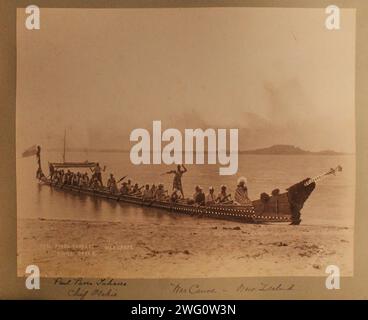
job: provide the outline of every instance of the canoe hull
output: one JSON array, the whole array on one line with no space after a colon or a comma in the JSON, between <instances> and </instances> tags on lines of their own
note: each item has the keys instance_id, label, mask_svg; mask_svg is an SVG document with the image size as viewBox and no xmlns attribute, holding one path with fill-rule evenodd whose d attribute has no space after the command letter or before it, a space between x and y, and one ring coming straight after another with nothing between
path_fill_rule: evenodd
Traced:
<instances>
[{"instance_id":1,"label":"canoe hull","mask_svg":"<svg viewBox=\"0 0 368 320\"><path fill-rule=\"evenodd\" d=\"M68 192L88 195L94 197L112 200L142 206L162 209L177 214L183 214L198 217L203 217L229 220L247 223L263 223L270 222L274 223L287 222L294 222L294 217L292 207L290 200L290 193L286 192L275 196L271 196L267 201L256 200L251 203L253 204L248 206L234 205L219 205L197 206L180 202L176 203L163 201L153 201L149 200L143 201L140 197L128 195L113 194L107 191L100 190L96 190L89 188L83 188L76 186L54 184L49 181L43 181L42 184L47 185L53 188Z\"/></svg>"}]
</instances>

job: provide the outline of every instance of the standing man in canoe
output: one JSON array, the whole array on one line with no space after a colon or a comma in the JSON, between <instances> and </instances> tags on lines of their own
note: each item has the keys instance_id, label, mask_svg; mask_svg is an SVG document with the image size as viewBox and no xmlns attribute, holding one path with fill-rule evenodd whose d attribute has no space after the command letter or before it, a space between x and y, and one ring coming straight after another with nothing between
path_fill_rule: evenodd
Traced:
<instances>
[{"instance_id":1,"label":"standing man in canoe","mask_svg":"<svg viewBox=\"0 0 368 320\"><path fill-rule=\"evenodd\" d=\"M92 170L90 167L90 169L93 173L93 177L97 180L101 187L103 186L102 177L101 171L105 171L106 167L105 166L103 170L102 170L99 164L100 163L96 163L96 165Z\"/></svg>"},{"instance_id":2,"label":"standing man in canoe","mask_svg":"<svg viewBox=\"0 0 368 320\"><path fill-rule=\"evenodd\" d=\"M188 171L184 165L179 165L181 164L177 165L177 170L172 170L168 172L165 173L170 174L174 174L173 185L173 190L175 190L175 189L181 193L183 199L184 197L184 196L181 179L183 174Z\"/></svg>"}]
</instances>

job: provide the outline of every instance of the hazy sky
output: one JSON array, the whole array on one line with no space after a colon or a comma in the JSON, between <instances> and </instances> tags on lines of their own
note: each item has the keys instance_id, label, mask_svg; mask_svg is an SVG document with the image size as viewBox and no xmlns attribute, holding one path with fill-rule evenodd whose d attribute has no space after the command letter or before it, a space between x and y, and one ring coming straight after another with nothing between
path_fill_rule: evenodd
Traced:
<instances>
[{"instance_id":1,"label":"hazy sky","mask_svg":"<svg viewBox=\"0 0 368 320\"><path fill-rule=\"evenodd\" d=\"M62 148L64 129L68 128L68 147L111 148L130 148L129 135L132 129L139 127L150 128L153 120L162 120L164 127L189 128L239 128L239 149L249 149L277 144L292 144L310 150L331 149L350 152L355 150L354 116L355 58L355 10L342 9L341 30L328 31L324 24L326 16L324 9L204 8L182 9L41 9L41 30L26 31L24 9L18 9L17 48L17 141L20 151L36 143L48 147Z\"/></svg>"}]
</instances>

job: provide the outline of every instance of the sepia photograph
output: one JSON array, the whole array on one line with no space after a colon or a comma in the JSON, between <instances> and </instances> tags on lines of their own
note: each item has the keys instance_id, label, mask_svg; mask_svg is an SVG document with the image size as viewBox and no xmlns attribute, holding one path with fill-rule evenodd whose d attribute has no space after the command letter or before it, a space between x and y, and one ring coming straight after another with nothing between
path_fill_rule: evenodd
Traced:
<instances>
[{"instance_id":1,"label":"sepia photograph","mask_svg":"<svg viewBox=\"0 0 368 320\"><path fill-rule=\"evenodd\" d=\"M326 277L326 267L337 266L342 277L354 277L354 257L356 148L355 77L356 9L340 8L338 18L324 8L220 7L196 8L41 8L39 22L36 9L17 8L16 33L16 166L17 276L23 277L28 265L38 265L42 277L138 279L236 278L259 277Z\"/></svg>"}]
</instances>

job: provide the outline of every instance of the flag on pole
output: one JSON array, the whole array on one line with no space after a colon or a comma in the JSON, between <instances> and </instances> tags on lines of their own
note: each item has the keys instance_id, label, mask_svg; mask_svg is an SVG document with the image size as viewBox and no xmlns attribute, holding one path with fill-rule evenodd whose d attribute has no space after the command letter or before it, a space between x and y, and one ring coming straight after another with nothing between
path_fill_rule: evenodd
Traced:
<instances>
[{"instance_id":1,"label":"flag on pole","mask_svg":"<svg viewBox=\"0 0 368 320\"><path fill-rule=\"evenodd\" d=\"M36 155L38 152L38 147L35 145L33 145L33 146L27 149L22 153L22 157L27 157Z\"/></svg>"}]
</instances>

